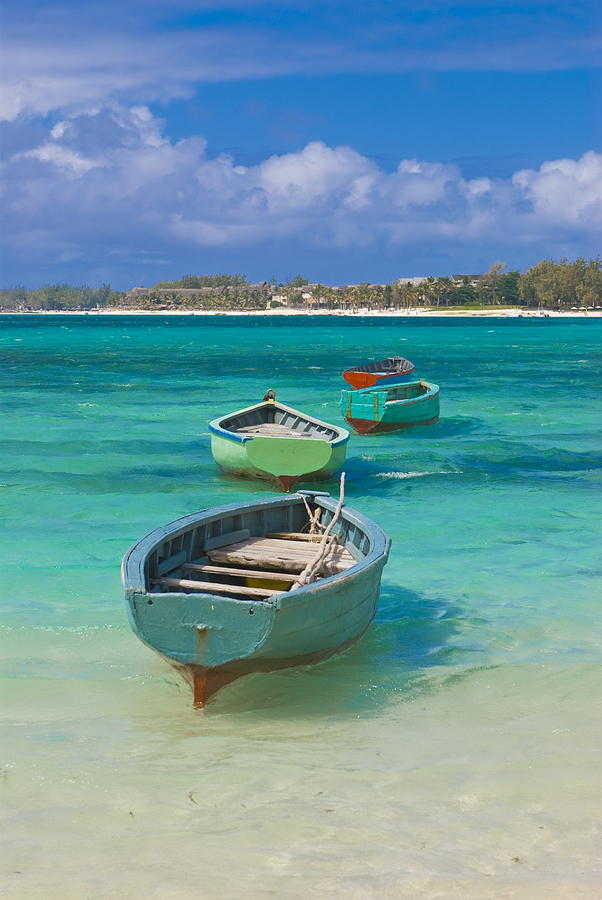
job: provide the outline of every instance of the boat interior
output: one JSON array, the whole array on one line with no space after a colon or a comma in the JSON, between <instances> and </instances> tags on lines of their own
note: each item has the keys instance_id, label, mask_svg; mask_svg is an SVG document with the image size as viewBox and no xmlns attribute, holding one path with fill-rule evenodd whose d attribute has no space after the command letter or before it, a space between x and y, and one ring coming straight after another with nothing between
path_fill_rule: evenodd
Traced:
<instances>
[{"instance_id":1,"label":"boat interior","mask_svg":"<svg viewBox=\"0 0 602 900\"><path fill-rule=\"evenodd\" d=\"M386 393L386 403L415 399L431 392L434 386L424 381L416 381L393 385L389 387L378 386L373 389L366 389L360 393L365 394Z\"/></svg>"},{"instance_id":2,"label":"boat interior","mask_svg":"<svg viewBox=\"0 0 602 900\"><path fill-rule=\"evenodd\" d=\"M266 402L243 412L225 418L220 421L221 428L234 433L272 437L287 437L323 440L329 442L337 439L340 435L340 431L306 417L302 414L273 402Z\"/></svg>"},{"instance_id":3,"label":"boat interior","mask_svg":"<svg viewBox=\"0 0 602 900\"><path fill-rule=\"evenodd\" d=\"M308 564L317 559L323 530L334 516L330 510L311 504L308 512L302 499L283 506L245 511L209 521L201 521L166 537L147 557L145 577L148 593L209 593L241 600L270 602L271 597L290 590ZM332 528L332 540L325 550L311 583L346 570L370 552L370 536L342 515Z\"/></svg>"},{"instance_id":4,"label":"boat interior","mask_svg":"<svg viewBox=\"0 0 602 900\"><path fill-rule=\"evenodd\" d=\"M397 356L359 366L349 370L350 371L368 373L393 374L402 374L412 372L415 365L403 357Z\"/></svg>"}]
</instances>

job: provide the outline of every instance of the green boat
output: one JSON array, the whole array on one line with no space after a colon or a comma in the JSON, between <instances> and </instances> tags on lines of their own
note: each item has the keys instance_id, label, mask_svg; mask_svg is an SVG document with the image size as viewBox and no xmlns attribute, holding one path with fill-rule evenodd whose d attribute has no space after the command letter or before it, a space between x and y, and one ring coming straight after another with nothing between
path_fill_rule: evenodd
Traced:
<instances>
[{"instance_id":1,"label":"green boat","mask_svg":"<svg viewBox=\"0 0 602 900\"><path fill-rule=\"evenodd\" d=\"M192 685L195 707L200 707L223 686L247 673L268 671L309 663L328 657L355 642L368 627L374 616L380 590L381 574L389 553L390 541L379 526L322 492L304 491L295 494L208 509L184 517L152 531L133 546L123 559L122 577L130 623L139 638L173 666Z\"/></svg>"},{"instance_id":2,"label":"green boat","mask_svg":"<svg viewBox=\"0 0 602 900\"><path fill-rule=\"evenodd\" d=\"M386 388L368 388L360 390L343 390L341 394L340 409L347 423L359 434L371 434L395 431L415 426L433 424L438 421L440 410L439 395L440 391L439 386L422 380L396 384Z\"/></svg>"},{"instance_id":3,"label":"green boat","mask_svg":"<svg viewBox=\"0 0 602 900\"><path fill-rule=\"evenodd\" d=\"M273 391L269 391L261 403L215 419L209 423L212 455L216 463L224 472L240 476L267 480L282 490L288 491L295 482L306 480L321 480L331 478L339 472L345 461L349 432L277 402Z\"/></svg>"}]
</instances>

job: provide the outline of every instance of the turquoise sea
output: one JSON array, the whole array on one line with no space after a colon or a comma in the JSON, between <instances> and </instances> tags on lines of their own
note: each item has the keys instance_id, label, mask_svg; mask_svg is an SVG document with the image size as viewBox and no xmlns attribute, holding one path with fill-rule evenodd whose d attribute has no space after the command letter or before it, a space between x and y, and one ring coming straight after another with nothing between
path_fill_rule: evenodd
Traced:
<instances>
[{"instance_id":1,"label":"turquoise sea","mask_svg":"<svg viewBox=\"0 0 602 900\"><path fill-rule=\"evenodd\" d=\"M520 319L0 316L2 411L1 638L2 740L0 755L3 831L2 893L7 898L175 898L285 898L529 898L600 898L599 847L602 546L602 319ZM441 385L442 419L437 425L395 434L350 439L347 468L347 501L381 524L394 541L376 620L363 639L346 653L316 666L244 678L225 688L204 711L193 711L189 688L130 632L122 599L119 566L127 547L151 528L203 507L271 494L270 487L220 476L211 459L207 420L259 400L270 386L284 402L336 423L342 369L364 358L407 354L420 375Z\"/></svg>"}]
</instances>

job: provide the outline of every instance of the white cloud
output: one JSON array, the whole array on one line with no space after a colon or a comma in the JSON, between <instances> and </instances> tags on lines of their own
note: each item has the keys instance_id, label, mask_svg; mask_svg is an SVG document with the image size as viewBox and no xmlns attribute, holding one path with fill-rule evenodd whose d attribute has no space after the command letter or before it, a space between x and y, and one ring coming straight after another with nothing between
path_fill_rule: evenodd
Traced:
<instances>
[{"instance_id":1,"label":"white cloud","mask_svg":"<svg viewBox=\"0 0 602 900\"><path fill-rule=\"evenodd\" d=\"M440 0L436 3L341 2L305 3L296 0L275 4L280 14L266 13L265 4L251 2L163 3L145 2L78 4L64 0L29 5L27 1L5 14L0 93L0 118L12 121L20 116L44 116L55 110L77 111L94 104L166 101L193 94L201 83L286 75L360 72L459 71L544 71L599 65L600 44L595 3L509 0L505 3ZM223 15L227 6L238 10L239 15ZM244 15L252 7L259 7L258 15Z\"/></svg>"},{"instance_id":2,"label":"white cloud","mask_svg":"<svg viewBox=\"0 0 602 900\"><path fill-rule=\"evenodd\" d=\"M271 211L308 209L331 201L334 196L338 196L345 202L349 195L358 193L357 180L376 173L376 167L364 157L347 147L332 149L319 142L309 143L301 152L271 157L256 167L257 183L265 193ZM364 193L371 183L364 180Z\"/></svg>"},{"instance_id":3,"label":"white cloud","mask_svg":"<svg viewBox=\"0 0 602 900\"><path fill-rule=\"evenodd\" d=\"M412 247L429 242L449 246L486 244L496 248L495 257L521 244L539 242L546 256L559 243L589 246L602 222L602 156L590 151L577 160L546 161L539 169L519 171L511 179L465 179L457 165L405 159L390 173L349 147L329 147L317 141L296 152L270 157L253 166L238 166L229 156L208 157L205 140L197 136L173 143L163 136L161 124L145 107L114 106L64 118L38 145L19 152L7 161L5 208L9 211L13 247L25 248L31 234L37 253L46 244L56 250L93 256L101 245L110 254L118 249L133 255L148 246L164 254L166 248L222 247L234 250L277 242L288 244L290 253L300 248Z\"/></svg>"},{"instance_id":4,"label":"white cloud","mask_svg":"<svg viewBox=\"0 0 602 900\"><path fill-rule=\"evenodd\" d=\"M48 162L53 164L64 173L73 177L78 177L92 169L103 164L101 161L88 159L70 149L55 143L48 142L32 150L23 152L20 156L34 158L44 162Z\"/></svg>"},{"instance_id":5,"label":"white cloud","mask_svg":"<svg viewBox=\"0 0 602 900\"><path fill-rule=\"evenodd\" d=\"M580 160L562 159L544 163L539 170L522 170L513 176L513 184L527 196L532 204L534 216L552 224L556 223L562 227L571 224L602 228L602 155L591 151L584 154Z\"/></svg>"}]
</instances>

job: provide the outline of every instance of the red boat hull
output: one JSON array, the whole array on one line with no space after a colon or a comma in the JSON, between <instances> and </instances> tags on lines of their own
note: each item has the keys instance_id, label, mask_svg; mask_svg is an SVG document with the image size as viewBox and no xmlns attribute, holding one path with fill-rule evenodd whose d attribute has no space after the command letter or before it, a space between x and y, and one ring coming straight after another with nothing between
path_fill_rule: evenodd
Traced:
<instances>
[{"instance_id":1,"label":"red boat hull","mask_svg":"<svg viewBox=\"0 0 602 900\"><path fill-rule=\"evenodd\" d=\"M439 415L431 418L420 421L399 423L391 422L384 423L380 421L360 418L351 418L345 417L347 422L354 430L358 434L362 435L392 432L413 427L434 424L438 421Z\"/></svg>"},{"instance_id":2,"label":"red boat hull","mask_svg":"<svg viewBox=\"0 0 602 900\"><path fill-rule=\"evenodd\" d=\"M414 370L414 365L412 368L400 373L384 373L364 372L351 370L347 370L342 373L344 378L353 388L358 389L368 388L377 385L385 385L407 380L409 376Z\"/></svg>"}]
</instances>

